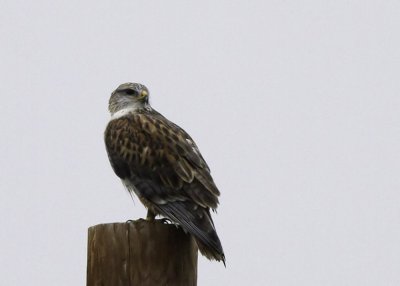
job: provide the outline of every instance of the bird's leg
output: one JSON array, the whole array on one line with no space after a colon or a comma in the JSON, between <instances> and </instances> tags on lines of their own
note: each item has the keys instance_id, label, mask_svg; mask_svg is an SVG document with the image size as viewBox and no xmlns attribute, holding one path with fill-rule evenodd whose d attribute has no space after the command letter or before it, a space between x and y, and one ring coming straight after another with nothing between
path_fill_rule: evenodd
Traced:
<instances>
[{"instance_id":1,"label":"bird's leg","mask_svg":"<svg viewBox=\"0 0 400 286\"><path fill-rule=\"evenodd\" d=\"M146 220L150 221L154 221L155 217L156 216L154 212L152 212L149 208L148 210Z\"/></svg>"}]
</instances>

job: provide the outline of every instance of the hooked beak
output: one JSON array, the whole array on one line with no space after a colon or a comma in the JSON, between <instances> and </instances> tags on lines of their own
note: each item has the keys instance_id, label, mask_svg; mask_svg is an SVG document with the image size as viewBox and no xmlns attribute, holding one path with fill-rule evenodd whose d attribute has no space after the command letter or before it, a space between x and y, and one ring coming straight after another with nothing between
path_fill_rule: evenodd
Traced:
<instances>
[{"instance_id":1,"label":"hooked beak","mask_svg":"<svg viewBox=\"0 0 400 286\"><path fill-rule=\"evenodd\" d=\"M140 98L143 98L148 96L148 92L144 90L142 90L140 94Z\"/></svg>"}]
</instances>

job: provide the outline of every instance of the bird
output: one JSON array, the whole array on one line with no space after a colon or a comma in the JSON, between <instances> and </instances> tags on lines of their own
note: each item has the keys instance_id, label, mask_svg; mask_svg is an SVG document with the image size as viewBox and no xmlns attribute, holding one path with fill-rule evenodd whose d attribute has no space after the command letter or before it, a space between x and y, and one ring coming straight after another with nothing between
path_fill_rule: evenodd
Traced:
<instances>
[{"instance_id":1,"label":"bird","mask_svg":"<svg viewBox=\"0 0 400 286\"><path fill-rule=\"evenodd\" d=\"M225 255L209 210L216 211L219 201L220 192L215 183L210 173L210 169L200 152L196 144L187 132L152 108L149 102L149 91L145 85L131 82L120 84L111 94L108 107L111 116L104 133L104 137L108 158L115 173L131 195L135 194L147 209L146 220L153 221L157 215L161 216L179 226L194 237L201 254L210 260L222 261L225 266Z\"/></svg>"}]
</instances>

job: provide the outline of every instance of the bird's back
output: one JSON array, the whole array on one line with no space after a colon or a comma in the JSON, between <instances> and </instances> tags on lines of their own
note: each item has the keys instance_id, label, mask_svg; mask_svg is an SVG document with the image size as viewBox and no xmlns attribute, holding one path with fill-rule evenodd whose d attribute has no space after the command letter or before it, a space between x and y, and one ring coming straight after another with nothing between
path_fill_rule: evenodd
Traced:
<instances>
[{"instance_id":1,"label":"bird's back","mask_svg":"<svg viewBox=\"0 0 400 286\"><path fill-rule=\"evenodd\" d=\"M115 172L123 181L129 191L134 192L149 209L170 219L195 237L201 253L210 259L225 261L224 253L210 214L210 209L217 209L219 192L211 176L209 169L198 148L190 136L181 128L153 110L131 113L110 121L105 132L105 141L108 155L112 166Z\"/></svg>"}]
</instances>

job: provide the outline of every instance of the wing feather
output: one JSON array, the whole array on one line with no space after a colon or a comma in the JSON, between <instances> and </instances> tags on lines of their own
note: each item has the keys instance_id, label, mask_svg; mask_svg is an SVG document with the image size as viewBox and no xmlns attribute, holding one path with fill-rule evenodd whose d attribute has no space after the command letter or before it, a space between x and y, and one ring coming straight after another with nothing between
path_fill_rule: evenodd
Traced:
<instances>
[{"instance_id":1,"label":"wing feather","mask_svg":"<svg viewBox=\"0 0 400 286\"><path fill-rule=\"evenodd\" d=\"M210 174L209 169L198 148L192 139L184 130L156 112L152 114L136 114L112 120L106 129L105 138L108 155L115 172L122 179L131 178L133 175L143 180L150 180L160 185L164 192L162 200L167 201L182 200L182 196L193 201L203 207L209 207L213 209L217 208L219 192ZM160 195L157 191L157 202ZM153 187L149 192L155 192ZM152 193L145 195L151 197Z\"/></svg>"},{"instance_id":2,"label":"wing feather","mask_svg":"<svg viewBox=\"0 0 400 286\"><path fill-rule=\"evenodd\" d=\"M182 175L181 179L185 180L185 176L179 171L183 171L179 166L184 164L191 170L195 178L209 191L218 197L220 193L211 176L209 167L202 156L197 146L192 139L184 130L161 115L157 114L152 119L153 125L163 130L163 134L166 138L165 141L170 150L179 156L176 163L171 160L174 163L176 172L180 175ZM153 128L149 128L143 131L151 134L158 129Z\"/></svg>"},{"instance_id":3,"label":"wing feather","mask_svg":"<svg viewBox=\"0 0 400 286\"><path fill-rule=\"evenodd\" d=\"M209 168L193 140L185 131L156 112L149 114L133 114L110 121L105 132L105 140L107 152L112 166L116 174L123 180L129 191L135 192L146 206L178 223L184 229L194 235L200 250L205 256L211 259L221 260L225 263L224 253L209 212L210 207L213 211L217 208L219 192L211 176Z\"/></svg>"},{"instance_id":4,"label":"wing feather","mask_svg":"<svg viewBox=\"0 0 400 286\"><path fill-rule=\"evenodd\" d=\"M216 232L213 222L208 209L202 208L195 208L190 204L178 202L161 205L158 208L163 215L170 218L181 225L184 229L194 235L200 250L204 255L210 259L215 259L218 261L222 261L225 265L225 258L221 243Z\"/></svg>"}]
</instances>

